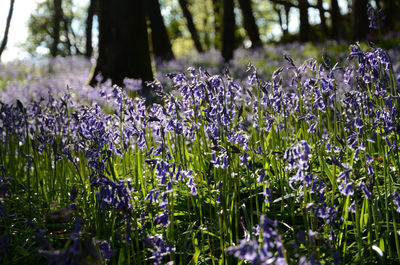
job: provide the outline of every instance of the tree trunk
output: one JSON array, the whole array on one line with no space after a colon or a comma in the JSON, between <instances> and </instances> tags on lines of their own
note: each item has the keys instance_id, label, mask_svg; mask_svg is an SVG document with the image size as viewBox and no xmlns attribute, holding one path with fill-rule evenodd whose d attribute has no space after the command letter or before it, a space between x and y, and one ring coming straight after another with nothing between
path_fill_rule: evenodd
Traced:
<instances>
[{"instance_id":1,"label":"tree trunk","mask_svg":"<svg viewBox=\"0 0 400 265\"><path fill-rule=\"evenodd\" d=\"M242 11L244 26L245 29L252 43L251 47L252 49L262 47L262 43L259 34L259 30L254 17L251 4L251 0L239 0L239 4Z\"/></svg>"},{"instance_id":2,"label":"tree trunk","mask_svg":"<svg viewBox=\"0 0 400 265\"><path fill-rule=\"evenodd\" d=\"M70 33L69 31L71 22L63 13L62 15L63 19L62 20L65 32L65 38L66 38L65 42L67 54L65 55L70 56L72 55L72 51L71 50L72 46L69 34Z\"/></svg>"},{"instance_id":3,"label":"tree trunk","mask_svg":"<svg viewBox=\"0 0 400 265\"><path fill-rule=\"evenodd\" d=\"M215 37L214 38L214 47L219 50L221 49L221 27L222 21L221 16L222 4L223 4L221 0L212 0L213 4L214 22Z\"/></svg>"},{"instance_id":4,"label":"tree trunk","mask_svg":"<svg viewBox=\"0 0 400 265\"><path fill-rule=\"evenodd\" d=\"M203 22L203 28L207 30L204 31L203 43L204 43L205 50L210 50L211 43L210 38L210 33L209 28L210 30L209 24L210 14L207 1L203 1L204 14L202 22Z\"/></svg>"},{"instance_id":5,"label":"tree trunk","mask_svg":"<svg viewBox=\"0 0 400 265\"><path fill-rule=\"evenodd\" d=\"M200 41L199 35L194 23L192 15L188 8L188 5L187 0L179 0L180 8L181 6L182 11L187 23L187 26L191 35L193 41L196 49L199 53L202 53L204 51Z\"/></svg>"},{"instance_id":6,"label":"tree trunk","mask_svg":"<svg viewBox=\"0 0 400 265\"><path fill-rule=\"evenodd\" d=\"M328 29L326 22L325 11L323 7L323 0L318 0L317 4L319 12L320 19L321 23L321 28L326 38L329 34Z\"/></svg>"},{"instance_id":7,"label":"tree trunk","mask_svg":"<svg viewBox=\"0 0 400 265\"><path fill-rule=\"evenodd\" d=\"M223 3L223 7L224 15L223 13L222 46L222 58L223 56L225 62L229 62L233 57L235 42L234 34L235 30L234 4L233 0L224 0Z\"/></svg>"},{"instance_id":8,"label":"tree trunk","mask_svg":"<svg viewBox=\"0 0 400 265\"><path fill-rule=\"evenodd\" d=\"M277 6L278 5L274 3L273 5L273 9L276 13L278 16L278 21L282 32L285 37L286 33L285 35L286 32L287 34L286 29L283 24L282 14L282 10Z\"/></svg>"},{"instance_id":9,"label":"tree trunk","mask_svg":"<svg viewBox=\"0 0 400 265\"><path fill-rule=\"evenodd\" d=\"M88 6L86 22L85 35L85 57L89 59L90 59L93 53L92 37L93 19L95 13L96 7L96 0L90 0L89 6Z\"/></svg>"},{"instance_id":10,"label":"tree trunk","mask_svg":"<svg viewBox=\"0 0 400 265\"><path fill-rule=\"evenodd\" d=\"M332 26L331 31L331 38L339 41L341 29L340 24L341 26L341 16L339 6L337 0L331 0L331 22Z\"/></svg>"},{"instance_id":11,"label":"tree trunk","mask_svg":"<svg viewBox=\"0 0 400 265\"><path fill-rule=\"evenodd\" d=\"M288 29L289 22L289 18L291 6L289 5L284 5L285 16L286 22L285 20L286 27L286 31L284 31L284 35L286 32L286 35L285 36L289 34Z\"/></svg>"},{"instance_id":12,"label":"tree trunk","mask_svg":"<svg viewBox=\"0 0 400 265\"><path fill-rule=\"evenodd\" d=\"M160 5L158 0L146 0L147 9L147 13L150 21L152 46L153 54L159 59L168 61L174 59L174 55L172 49L172 48L164 22L162 17Z\"/></svg>"},{"instance_id":13,"label":"tree trunk","mask_svg":"<svg viewBox=\"0 0 400 265\"><path fill-rule=\"evenodd\" d=\"M50 49L50 53L52 57L56 57L58 52L58 46L60 39L60 26L62 18L62 0L54 0L54 4L53 23L53 29L52 33L53 41L52 45Z\"/></svg>"},{"instance_id":14,"label":"tree trunk","mask_svg":"<svg viewBox=\"0 0 400 265\"><path fill-rule=\"evenodd\" d=\"M0 48L0 59L2 54L5 49L8 40L8 36L10 25L13 12L14 4L15 0L11 0L8 14L6 24L4 35L2 41Z\"/></svg>"},{"instance_id":15,"label":"tree trunk","mask_svg":"<svg viewBox=\"0 0 400 265\"><path fill-rule=\"evenodd\" d=\"M309 41L310 29L310 27L308 15L308 7L309 5L307 0L299 0L299 4L300 22L300 40L301 42L305 42Z\"/></svg>"},{"instance_id":16,"label":"tree trunk","mask_svg":"<svg viewBox=\"0 0 400 265\"><path fill-rule=\"evenodd\" d=\"M145 14L144 0L139 0L135 1L129 0L100 0L98 12L99 20L99 52L96 66L90 81L91 86L97 83L96 76L100 73L103 77L102 81L110 78L113 84L122 85L125 77L138 79L142 79L143 83L153 80L153 74L149 49L147 28ZM148 93L147 89L144 93Z\"/></svg>"},{"instance_id":17,"label":"tree trunk","mask_svg":"<svg viewBox=\"0 0 400 265\"><path fill-rule=\"evenodd\" d=\"M387 30L394 30L394 28L393 28L396 23L400 21L399 12L400 14L400 2L392 0L383 0L383 10L386 16L385 20L383 20L384 29Z\"/></svg>"},{"instance_id":18,"label":"tree trunk","mask_svg":"<svg viewBox=\"0 0 400 265\"><path fill-rule=\"evenodd\" d=\"M364 40L366 37L368 33L369 29L369 23L367 13L367 8L368 0L353 0L352 13L352 24L353 36L353 40Z\"/></svg>"}]
</instances>

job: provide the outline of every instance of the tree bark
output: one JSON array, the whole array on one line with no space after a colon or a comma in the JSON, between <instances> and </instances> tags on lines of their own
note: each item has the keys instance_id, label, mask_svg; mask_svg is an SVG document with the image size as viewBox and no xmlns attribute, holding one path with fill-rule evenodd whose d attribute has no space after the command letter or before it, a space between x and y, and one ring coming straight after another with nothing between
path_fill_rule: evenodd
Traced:
<instances>
[{"instance_id":1,"label":"tree bark","mask_svg":"<svg viewBox=\"0 0 400 265\"><path fill-rule=\"evenodd\" d=\"M383 7L382 7L384 12L386 16L385 20L383 20L383 23L385 30L394 30L393 26L398 22L400 21L399 12L400 14L400 2L391 0L382 0Z\"/></svg>"},{"instance_id":2,"label":"tree bark","mask_svg":"<svg viewBox=\"0 0 400 265\"><path fill-rule=\"evenodd\" d=\"M60 26L62 18L62 0L54 0L54 4L53 23L53 29L52 33L53 41L52 45L50 49L50 53L52 57L56 57L58 52L58 46L60 39Z\"/></svg>"},{"instance_id":3,"label":"tree bark","mask_svg":"<svg viewBox=\"0 0 400 265\"><path fill-rule=\"evenodd\" d=\"M92 36L93 20L96 9L96 0L90 0L87 12L86 24L85 33L85 57L89 59L92 55L93 53Z\"/></svg>"},{"instance_id":4,"label":"tree bark","mask_svg":"<svg viewBox=\"0 0 400 265\"><path fill-rule=\"evenodd\" d=\"M204 52L203 48L201 44L198 32L193 21L193 18L191 13L188 8L188 5L187 0L179 0L180 8L181 6L182 11L187 23L187 26L191 35L193 41L195 46L196 50L200 53Z\"/></svg>"},{"instance_id":5,"label":"tree bark","mask_svg":"<svg viewBox=\"0 0 400 265\"><path fill-rule=\"evenodd\" d=\"M308 15L308 9L309 5L307 0L299 0L299 4L300 22L300 40L301 42L305 42L309 41L310 29L310 27Z\"/></svg>"},{"instance_id":6,"label":"tree bark","mask_svg":"<svg viewBox=\"0 0 400 265\"><path fill-rule=\"evenodd\" d=\"M101 73L103 77L102 82L110 78L113 84L122 85L125 77L138 79L142 79L143 83L153 80L153 75L148 40L147 26L146 22L144 0L139 0L135 1L129 0L99 0L99 52L96 66L89 84L94 85L97 83L96 76ZM146 89L143 94L150 93Z\"/></svg>"},{"instance_id":7,"label":"tree bark","mask_svg":"<svg viewBox=\"0 0 400 265\"><path fill-rule=\"evenodd\" d=\"M203 28L206 29L203 34L204 34L203 41L204 45L203 47L206 51L209 50L210 50L211 42L210 37L209 24L210 14L208 6L207 1L203 1L203 4L204 14L202 22L203 22Z\"/></svg>"},{"instance_id":8,"label":"tree bark","mask_svg":"<svg viewBox=\"0 0 400 265\"><path fill-rule=\"evenodd\" d=\"M223 3L223 7L224 15L223 13L222 46L222 58L223 56L225 62L229 62L233 57L235 42L234 34L235 30L234 4L233 0L224 0Z\"/></svg>"},{"instance_id":9,"label":"tree bark","mask_svg":"<svg viewBox=\"0 0 400 265\"><path fill-rule=\"evenodd\" d=\"M331 38L339 41L341 29L341 16L339 6L337 0L331 0L331 20L332 24L331 33Z\"/></svg>"},{"instance_id":10,"label":"tree bark","mask_svg":"<svg viewBox=\"0 0 400 265\"><path fill-rule=\"evenodd\" d=\"M282 10L276 5L278 4L273 4L273 10L275 11L278 16L278 21L282 32L284 36L287 34L287 30L284 26L283 23L282 14Z\"/></svg>"},{"instance_id":11,"label":"tree bark","mask_svg":"<svg viewBox=\"0 0 400 265\"><path fill-rule=\"evenodd\" d=\"M329 36L329 33L328 28L326 22L325 11L323 7L323 0L318 0L317 4L319 12L320 19L321 23L321 27L323 34L324 32L325 37Z\"/></svg>"},{"instance_id":12,"label":"tree bark","mask_svg":"<svg viewBox=\"0 0 400 265\"><path fill-rule=\"evenodd\" d=\"M14 4L15 0L11 0L10 2L10 6L7 18L5 30L2 41L0 48L0 59L2 54L5 49L8 39L8 35L11 21L13 12Z\"/></svg>"},{"instance_id":13,"label":"tree bark","mask_svg":"<svg viewBox=\"0 0 400 265\"><path fill-rule=\"evenodd\" d=\"M352 13L352 24L353 36L353 40L364 40L366 37L368 33L369 29L369 23L367 13L367 8L368 0L353 0Z\"/></svg>"},{"instance_id":14,"label":"tree bark","mask_svg":"<svg viewBox=\"0 0 400 265\"><path fill-rule=\"evenodd\" d=\"M71 56L72 53L71 48L72 46L71 41L69 35L70 25L71 23L67 17L63 14L62 15L63 19L62 20L64 27L66 41L65 42L67 54L67 56Z\"/></svg>"},{"instance_id":15,"label":"tree bark","mask_svg":"<svg viewBox=\"0 0 400 265\"><path fill-rule=\"evenodd\" d=\"M147 13L149 17L151 30L152 50L154 55L158 58L165 61L171 60L175 58L173 53L171 44L169 39L167 30L165 26L161 11L160 5L158 0L146 0Z\"/></svg>"},{"instance_id":16,"label":"tree bark","mask_svg":"<svg viewBox=\"0 0 400 265\"><path fill-rule=\"evenodd\" d=\"M252 43L251 47L252 49L262 47L262 43L259 34L259 30L254 17L251 4L252 4L251 0L239 0L239 4L242 11L244 26L245 29Z\"/></svg>"},{"instance_id":17,"label":"tree bark","mask_svg":"<svg viewBox=\"0 0 400 265\"><path fill-rule=\"evenodd\" d=\"M215 33L214 42L214 47L219 50L220 48L221 50L221 36L222 30L221 32L222 24L221 14L222 6L223 4L221 0L212 0L213 4L214 22L214 29Z\"/></svg>"}]
</instances>

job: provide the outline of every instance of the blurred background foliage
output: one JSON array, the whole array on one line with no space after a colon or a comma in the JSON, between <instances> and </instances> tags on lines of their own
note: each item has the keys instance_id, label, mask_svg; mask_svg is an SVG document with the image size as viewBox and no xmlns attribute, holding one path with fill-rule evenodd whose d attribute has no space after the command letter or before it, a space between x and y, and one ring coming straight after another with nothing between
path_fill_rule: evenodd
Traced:
<instances>
[{"instance_id":1,"label":"blurred background foliage","mask_svg":"<svg viewBox=\"0 0 400 265\"><path fill-rule=\"evenodd\" d=\"M124 77L139 79L146 81L153 80L159 65L174 59L184 60L189 65L200 65L204 63L187 60L187 58L198 58L208 65L212 64L231 63L234 58L245 66L251 57L253 64L260 65L261 69L274 68L276 65L267 65L267 60L283 56L265 48L285 44L294 44L285 47L285 52L299 58L309 57L320 58L327 56L336 61L347 51L349 43L361 42L374 43L378 46L387 49L399 46L400 40L400 1L384 0L156 0L139 1L119 0L111 1L99 0L40 0L28 21L28 38L20 46L34 58L82 56L92 60L93 67L89 78L91 86L97 82L95 78L101 73L105 80L109 78L116 84L121 85ZM249 54L244 55L242 50L256 51L256 57ZM2 48L7 43L7 29L3 37ZM303 43L305 48L298 49L295 43ZM10 5L8 23L12 15L12 5Z\"/></svg>"},{"instance_id":2,"label":"blurred background foliage","mask_svg":"<svg viewBox=\"0 0 400 265\"><path fill-rule=\"evenodd\" d=\"M259 31L260 38L263 43L283 43L292 42L300 39L299 32L299 11L297 7L300 1L280 0L251 0L253 12ZM58 48L58 56L81 55L85 53L85 31L89 1L62 0L63 18L61 22L60 41ZM221 26L216 25L223 15L223 2L216 0L188 0L187 4L205 51L216 49L220 49L221 41L220 30ZM50 55L50 47L53 41L52 36L53 17L52 12L54 5L53 0L38 1L36 11L31 14L28 22L29 36L26 42L21 45L33 56ZM174 54L178 57L191 53L195 50L194 43L188 28L178 0L160 0L161 12L171 41ZM332 20L332 0L309 0L308 17L311 29L307 40L313 43L322 41L333 38L329 31L333 29ZM340 8L340 20L341 28L338 40L348 41L353 40L352 31L352 4L357 0L339 0ZM236 47L251 48L251 43L243 24L243 17L238 0L235 4L236 27L235 34ZM400 29L399 19L395 15L392 11L384 15L393 23L385 23L380 28L382 32L369 32L371 40L378 38L377 34L388 34ZM400 10L400 5L398 1L376 0L363 2L371 4L374 8L384 9L389 6L395 10ZM399 41L398 37L387 35L386 45L391 46ZM321 21L321 16L317 7L321 1L326 21L324 26ZM93 30L94 34L93 39L97 39L98 25L96 12L94 18ZM220 8L219 17L215 10L216 5ZM326 26L328 31L323 32ZM286 12L290 17L286 18Z\"/></svg>"}]
</instances>

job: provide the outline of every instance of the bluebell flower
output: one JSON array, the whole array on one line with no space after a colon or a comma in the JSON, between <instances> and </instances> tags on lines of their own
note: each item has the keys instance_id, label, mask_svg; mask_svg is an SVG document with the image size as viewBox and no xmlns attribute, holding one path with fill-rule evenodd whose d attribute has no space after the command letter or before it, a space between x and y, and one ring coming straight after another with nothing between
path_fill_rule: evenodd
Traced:
<instances>
[{"instance_id":1,"label":"bluebell flower","mask_svg":"<svg viewBox=\"0 0 400 265\"><path fill-rule=\"evenodd\" d=\"M143 240L146 245L151 248L152 254L151 260L152 259L154 260L153 264L156 265L166 264L162 262L163 257L169 254L174 251L175 251L173 247L166 243L163 238L162 235L157 235L153 236L148 236L145 238Z\"/></svg>"},{"instance_id":2,"label":"bluebell flower","mask_svg":"<svg viewBox=\"0 0 400 265\"><path fill-rule=\"evenodd\" d=\"M258 169L256 172L258 176L258 182L261 183L264 181L265 175L266 177L265 170L263 169Z\"/></svg>"},{"instance_id":3,"label":"bluebell flower","mask_svg":"<svg viewBox=\"0 0 400 265\"><path fill-rule=\"evenodd\" d=\"M148 194L145 198L145 202L146 201L148 200L150 203L151 204L158 201L159 189L155 188L157 189L154 189L150 190Z\"/></svg>"},{"instance_id":4,"label":"bluebell flower","mask_svg":"<svg viewBox=\"0 0 400 265\"><path fill-rule=\"evenodd\" d=\"M346 196L352 196L354 193L354 184L351 182L344 181L343 183L338 186L339 190L341 193L342 194Z\"/></svg>"},{"instance_id":5,"label":"bluebell flower","mask_svg":"<svg viewBox=\"0 0 400 265\"><path fill-rule=\"evenodd\" d=\"M111 244L106 241L101 241L99 245L99 248L101 252L101 257L102 255L103 260L108 259L110 259L115 253L112 249Z\"/></svg>"},{"instance_id":6,"label":"bluebell flower","mask_svg":"<svg viewBox=\"0 0 400 265\"><path fill-rule=\"evenodd\" d=\"M349 212L354 213L356 212L355 207L355 201L352 201L352 202L349 207L348 210Z\"/></svg>"},{"instance_id":7,"label":"bluebell flower","mask_svg":"<svg viewBox=\"0 0 400 265\"><path fill-rule=\"evenodd\" d=\"M159 224L163 226L168 226L170 224L169 217L169 213L170 212L166 211L165 212L158 214L155 216L154 221L155 224Z\"/></svg>"},{"instance_id":8,"label":"bluebell flower","mask_svg":"<svg viewBox=\"0 0 400 265\"><path fill-rule=\"evenodd\" d=\"M240 161L240 166L247 166L248 162L247 152L244 152L242 156L241 154L239 157Z\"/></svg>"},{"instance_id":9,"label":"bluebell flower","mask_svg":"<svg viewBox=\"0 0 400 265\"><path fill-rule=\"evenodd\" d=\"M257 156L258 155L264 154L264 153L261 146L259 144L257 148L257 149L254 150L254 152Z\"/></svg>"},{"instance_id":10,"label":"bluebell flower","mask_svg":"<svg viewBox=\"0 0 400 265\"><path fill-rule=\"evenodd\" d=\"M375 173L371 165L369 164L367 165L368 175L374 175Z\"/></svg>"},{"instance_id":11,"label":"bluebell flower","mask_svg":"<svg viewBox=\"0 0 400 265\"><path fill-rule=\"evenodd\" d=\"M395 190L393 193L393 202L394 206L398 207L396 209L396 210L399 214L400 212L400 197L398 191L399 190Z\"/></svg>"},{"instance_id":12,"label":"bluebell flower","mask_svg":"<svg viewBox=\"0 0 400 265\"><path fill-rule=\"evenodd\" d=\"M364 124L362 120L358 117L356 117L354 123L356 128L360 130L361 129L364 127Z\"/></svg>"},{"instance_id":13,"label":"bluebell flower","mask_svg":"<svg viewBox=\"0 0 400 265\"><path fill-rule=\"evenodd\" d=\"M366 185L362 182L358 184L357 187L359 189L362 191L367 199L372 199L372 193L367 189Z\"/></svg>"},{"instance_id":14,"label":"bluebell flower","mask_svg":"<svg viewBox=\"0 0 400 265\"><path fill-rule=\"evenodd\" d=\"M337 210L333 207L331 207L327 206L326 202L324 202L316 208L314 212L314 216L324 219L328 224L333 222L335 219L337 215Z\"/></svg>"},{"instance_id":15,"label":"bluebell flower","mask_svg":"<svg viewBox=\"0 0 400 265\"><path fill-rule=\"evenodd\" d=\"M239 245L237 246L233 246L229 247L225 250L227 254L235 256L235 257L249 262L253 262L253 264L259 264L258 259L258 244L256 240L247 241L245 240L241 240Z\"/></svg>"},{"instance_id":16,"label":"bluebell flower","mask_svg":"<svg viewBox=\"0 0 400 265\"><path fill-rule=\"evenodd\" d=\"M266 187L264 190L263 194L265 197L265 198L264 202L266 203L270 203L272 202L272 198L271 191L269 187Z\"/></svg>"},{"instance_id":17,"label":"bluebell flower","mask_svg":"<svg viewBox=\"0 0 400 265\"><path fill-rule=\"evenodd\" d=\"M262 216L260 220L261 226L258 226L255 228L256 232L253 236L258 237L261 232L262 240L258 243L256 239L251 239L248 233L246 237L239 242L241 243L237 246L233 246L229 247L225 250L227 254L232 255L240 259L250 262L253 264L287 264L283 254L283 246L278 233L276 230L277 226L277 222L269 219L264 216Z\"/></svg>"},{"instance_id":18,"label":"bluebell flower","mask_svg":"<svg viewBox=\"0 0 400 265\"><path fill-rule=\"evenodd\" d=\"M162 198L160 202L159 203L159 208L164 209L166 209L166 207L168 203L168 194L169 193L165 192L162 194Z\"/></svg>"},{"instance_id":19,"label":"bluebell flower","mask_svg":"<svg viewBox=\"0 0 400 265\"><path fill-rule=\"evenodd\" d=\"M379 20L381 19L385 19L385 15L383 11L381 10L376 10L368 3L367 9L367 13L369 22L369 28L376 29L380 28L379 27Z\"/></svg>"},{"instance_id":20,"label":"bluebell flower","mask_svg":"<svg viewBox=\"0 0 400 265\"><path fill-rule=\"evenodd\" d=\"M257 80L257 70L255 66L251 64L249 64L247 69L247 73L248 72L252 73L248 76L248 84L251 86L255 85Z\"/></svg>"}]
</instances>

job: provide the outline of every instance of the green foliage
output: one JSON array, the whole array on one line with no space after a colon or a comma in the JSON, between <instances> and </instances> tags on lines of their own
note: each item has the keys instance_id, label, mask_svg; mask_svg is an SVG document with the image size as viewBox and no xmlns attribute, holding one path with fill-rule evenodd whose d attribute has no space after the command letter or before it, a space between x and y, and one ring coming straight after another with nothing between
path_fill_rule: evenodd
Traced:
<instances>
[{"instance_id":1,"label":"green foliage","mask_svg":"<svg viewBox=\"0 0 400 265\"><path fill-rule=\"evenodd\" d=\"M30 16L27 24L28 28L28 34L27 41L21 46L34 57L46 55L47 57L50 53L50 48L53 42L53 11L54 9L52 0L46 0L37 3L36 9ZM62 2L63 16L60 27L60 42L58 46L58 55L62 56L79 55L84 51L84 34L85 20L84 7L75 1L71 0L65 0Z\"/></svg>"}]
</instances>

